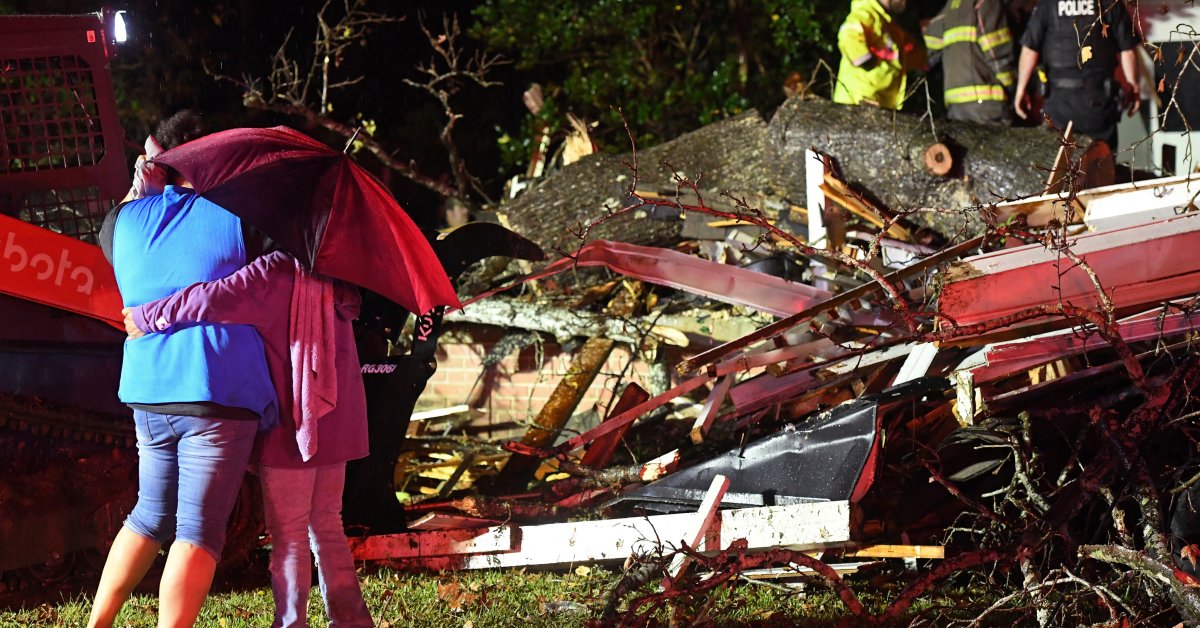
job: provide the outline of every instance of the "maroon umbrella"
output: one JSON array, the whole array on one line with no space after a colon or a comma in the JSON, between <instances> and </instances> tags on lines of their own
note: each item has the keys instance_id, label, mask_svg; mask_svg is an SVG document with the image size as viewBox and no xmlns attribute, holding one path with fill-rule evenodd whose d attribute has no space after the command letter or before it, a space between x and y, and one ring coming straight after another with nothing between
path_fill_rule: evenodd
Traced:
<instances>
[{"instance_id":1,"label":"maroon umbrella","mask_svg":"<svg viewBox=\"0 0 1200 628\"><path fill-rule=\"evenodd\" d=\"M281 126L272 128L240 128L211 134L166 151L152 160L173 168L194 185L196 192L252 224L312 270L362 286L420 314L438 305L460 306L454 290L425 236L379 181L344 154L292 129Z\"/></svg>"}]
</instances>

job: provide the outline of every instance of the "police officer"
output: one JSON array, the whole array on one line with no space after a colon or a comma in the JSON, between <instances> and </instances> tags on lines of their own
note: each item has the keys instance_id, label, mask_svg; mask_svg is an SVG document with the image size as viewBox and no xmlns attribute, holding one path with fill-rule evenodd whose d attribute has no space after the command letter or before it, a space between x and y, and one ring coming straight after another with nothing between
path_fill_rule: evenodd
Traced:
<instances>
[{"instance_id":1,"label":"police officer","mask_svg":"<svg viewBox=\"0 0 1200 628\"><path fill-rule=\"evenodd\" d=\"M1112 148L1116 143L1116 129L1123 103L1131 116L1139 107L1137 62L1134 49L1138 43L1128 11L1121 0L1041 0L1035 8L1022 38L1014 105L1017 115L1023 119L1027 117L1029 102L1026 89L1040 59L1048 79L1048 93L1043 110L1057 127L1064 128L1068 122L1073 122L1073 130L1106 143ZM1119 63L1124 80L1119 82L1113 77Z\"/></svg>"}]
</instances>

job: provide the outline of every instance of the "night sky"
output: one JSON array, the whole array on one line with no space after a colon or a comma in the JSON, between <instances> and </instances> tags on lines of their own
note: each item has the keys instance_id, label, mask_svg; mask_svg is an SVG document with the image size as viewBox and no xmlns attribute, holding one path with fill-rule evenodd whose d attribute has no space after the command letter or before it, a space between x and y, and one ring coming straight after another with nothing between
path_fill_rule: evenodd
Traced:
<instances>
[{"instance_id":1,"label":"night sky","mask_svg":"<svg viewBox=\"0 0 1200 628\"><path fill-rule=\"evenodd\" d=\"M123 125L132 152L159 119L182 107L195 107L207 114L214 128L287 124L309 133L331 145L340 146L345 140L319 129L307 127L301 119L245 109L241 103L241 90L236 86L215 81L204 73L202 62L231 77L265 76L271 68L271 58L292 29L292 45L306 50L316 30L316 16L325 0L131 0L106 4L113 9L125 9L130 38L112 65ZM414 161L420 171L436 178L448 174L446 154L436 137L444 122L440 107L429 95L401 83L402 78L417 79L416 64L428 61L433 53L418 24L421 14L430 30L440 32L443 14L457 12L466 31L474 3L457 0L406 0L402 2L373 2L366 8L405 17L403 23L378 26L368 37L368 45L347 56L343 67L366 78L333 99L332 119L353 125L357 114L378 124L377 138L405 161ZM519 95L528 85L507 68L496 75L505 87L487 89L469 89L460 95L462 119L454 132L460 151L493 197L498 196L504 179L495 142L497 127L515 128L526 114ZM440 198L398 176L390 176L365 152L358 157L365 166L385 178L401 203L421 223L433 227ZM96 12L102 4L75 0L0 0L0 12L32 14Z\"/></svg>"}]
</instances>

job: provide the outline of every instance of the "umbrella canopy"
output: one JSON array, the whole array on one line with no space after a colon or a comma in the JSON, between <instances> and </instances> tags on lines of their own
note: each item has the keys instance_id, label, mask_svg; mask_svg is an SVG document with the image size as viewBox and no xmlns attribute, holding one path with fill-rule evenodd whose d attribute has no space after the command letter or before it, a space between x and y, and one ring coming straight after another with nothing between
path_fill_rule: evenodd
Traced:
<instances>
[{"instance_id":1,"label":"umbrella canopy","mask_svg":"<svg viewBox=\"0 0 1200 628\"><path fill-rule=\"evenodd\" d=\"M171 167L192 183L196 192L253 225L312 270L365 287L420 315L438 305L460 306L455 291L425 236L380 182L345 155L293 129L281 126L270 128L237 128L208 135L162 153L152 161Z\"/></svg>"}]
</instances>

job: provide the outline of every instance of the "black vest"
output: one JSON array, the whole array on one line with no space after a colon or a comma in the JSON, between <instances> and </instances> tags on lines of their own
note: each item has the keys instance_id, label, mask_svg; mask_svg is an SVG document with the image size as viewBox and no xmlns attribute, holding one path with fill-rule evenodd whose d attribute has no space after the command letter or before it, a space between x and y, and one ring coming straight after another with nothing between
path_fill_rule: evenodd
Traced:
<instances>
[{"instance_id":1,"label":"black vest","mask_svg":"<svg viewBox=\"0 0 1200 628\"><path fill-rule=\"evenodd\" d=\"M1117 65L1119 50L1116 41L1115 22L1121 18L1128 19L1127 15L1113 15L1114 11L1126 12L1119 0L1040 0L1045 3L1047 26L1042 58L1052 82L1058 79L1082 79L1103 80L1111 77Z\"/></svg>"}]
</instances>

